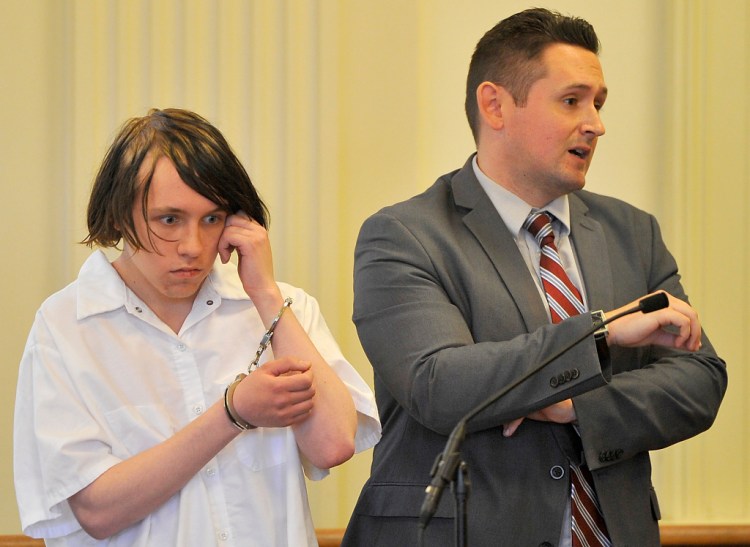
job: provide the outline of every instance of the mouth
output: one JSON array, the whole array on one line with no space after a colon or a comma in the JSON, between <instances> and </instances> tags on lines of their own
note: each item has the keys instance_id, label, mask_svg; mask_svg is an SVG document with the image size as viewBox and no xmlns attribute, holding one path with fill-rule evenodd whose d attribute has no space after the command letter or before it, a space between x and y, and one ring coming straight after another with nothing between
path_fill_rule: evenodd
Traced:
<instances>
[{"instance_id":1,"label":"mouth","mask_svg":"<svg viewBox=\"0 0 750 547\"><path fill-rule=\"evenodd\" d=\"M590 148L584 147L578 147L567 150L569 153L580 158L584 160L590 156L591 152Z\"/></svg>"},{"instance_id":2,"label":"mouth","mask_svg":"<svg viewBox=\"0 0 750 547\"><path fill-rule=\"evenodd\" d=\"M199 276L202 270L197 268L181 268L170 271L171 273L177 277L187 279L191 279Z\"/></svg>"}]
</instances>

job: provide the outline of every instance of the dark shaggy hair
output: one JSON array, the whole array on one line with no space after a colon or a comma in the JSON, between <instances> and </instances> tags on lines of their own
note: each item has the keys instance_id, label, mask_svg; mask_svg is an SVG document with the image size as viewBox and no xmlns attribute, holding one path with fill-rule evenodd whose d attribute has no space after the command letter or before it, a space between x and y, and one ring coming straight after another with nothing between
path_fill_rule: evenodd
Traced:
<instances>
[{"instance_id":1,"label":"dark shaggy hair","mask_svg":"<svg viewBox=\"0 0 750 547\"><path fill-rule=\"evenodd\" d=\"M108 151L96 176L89 202L87 216L88 236L81 242L89 246L114 247L123 239L135 249L145 249L136 232L133 210L140 191L141 211L146 220L149 190L156 162L160 157L166 157L173 163L181 179L192 189L231 214L242 210L264 227L268 227L269 219L268 211L242 165L221 133L205 119L190 111L178 109L151 109L146 116L131 119L125 122ZM149 169L145 175L141 171L142 167ZM144 164L147 158L150 164Z\"/></svg>"}]
</instances>

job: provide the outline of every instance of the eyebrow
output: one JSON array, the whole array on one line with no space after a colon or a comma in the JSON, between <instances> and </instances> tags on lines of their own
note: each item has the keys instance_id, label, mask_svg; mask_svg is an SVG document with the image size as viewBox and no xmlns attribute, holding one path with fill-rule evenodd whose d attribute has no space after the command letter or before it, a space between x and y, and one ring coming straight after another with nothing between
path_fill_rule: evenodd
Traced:
<instances>
[{"instance_id":1,"label":"eyebrow","mask_svg":"<svg viewBox=\"0 0 750 547\"><path fill-rule=\"evenodd\" d=\"M149 206L149 212L152 214L175 214L184 213L186 210L176 207L169 206L163 207L153 207ZM220 213L228 213L228 210L218 206L211 210L207 211L204 215L208 215Z\"/></svg>"},{"instance_id":2,"label":"eyebrow","mask_svg":"<svg viewBox=\"0 0 750 547\"><path fill-rule=\"evenodd\" d=\"M593 91L594 89L592 85L580 83L575 83L577 84L572 84L566 87L565 91L581 90L584 91ZM608 89L605 85L597 95L602 94L605 98L608 94Z\"/></svg>"}]
</instances>

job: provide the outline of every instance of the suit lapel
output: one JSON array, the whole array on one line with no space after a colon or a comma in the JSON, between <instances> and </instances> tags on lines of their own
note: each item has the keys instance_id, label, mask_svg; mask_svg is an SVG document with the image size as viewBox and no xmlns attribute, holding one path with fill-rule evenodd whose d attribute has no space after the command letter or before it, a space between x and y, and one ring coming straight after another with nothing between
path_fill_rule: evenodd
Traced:
<instances>
[{"instance_id":1,"label":"suit lapel","mask_svg":"<svg viewBox=\"0 0 750 547\"><path fill-rule=\"evenodd\" d=\"M594 310L611 310L614 306L614 289L611 265L607 255L602 256L602 249L607 249L604 233L600 224L588 215L588 208L582 200L575 194L570 194L569 199L571 218L571 237L586 291L589 309Z\"/></svg>"},{"instance_id":2,"label":"suit lapel","mask_svg":"<svg viewBox=\"0 0 750 547\"><path fill-rule=\"evenodd\" d=\"M456 173L452 182L456 206L466 210L463 221L468 230L472 232L491 260L502 282L513 299L523 319L529 333L549 322L544 305L541 300L537 287L521 255L513 236L509 231L474 175L470 158L461 170Z\"/></svg>"},{"instance_id":3,"label":"suit lapel","mask_svg":"<svg viewBox=\"0 0 750 547\"><path fill-rule=\"evenodd\" d=\"M503 283L514 300L529 332L549 322L546 312L537 288L519 251L515 241L474 175L471 157L454 176L452 182L455 202L458 208L466 211L463 221L487 253ZM610 310L614 307L614 294L613 279L610 261L600 251L607 248L603 230L600 224L588 215L588 208L578 195L574 193L569 195L571 218L571 237L581 273L584 281L589 308L593 310L599 309Z\"/></svg>"}]
</instances>

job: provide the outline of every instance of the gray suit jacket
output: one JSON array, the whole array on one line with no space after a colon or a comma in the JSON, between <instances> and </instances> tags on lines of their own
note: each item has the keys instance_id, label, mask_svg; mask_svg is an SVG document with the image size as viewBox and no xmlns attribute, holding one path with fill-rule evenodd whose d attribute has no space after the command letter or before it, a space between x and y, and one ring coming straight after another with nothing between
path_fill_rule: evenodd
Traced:
<instances>
[{"instance_id":1,"label":"gray suit jacket","mask_svg":"<svg viewBox=\"0 0 750 547\"><path fill-rule=\"evenodd\" d=\"M356 247L354 281L354 319L362 345L373 367L383 435L374 451L371 475L362 492L345 536L344 545L416 545L418 515L434 459L442 451L451 428L472 408L590 329L593 321L588 313L551 325L535 284L513 238L474 176L470 159L462 169L444 176L423 194L378 212L363 224ZM713 423L726 387L726 368L704 336L702 350L694 354L653 347L634 349L611 348L611 362L601 365L591 336L471 421L461 453L469 468L468 545L558 545L569 486L568 465L584 457L593 473L603 511L615 545L658 546L658 505L651 483L648 451L665 447L706 430ZM612 310L659 288L686 300L673 257L666 251L655 218L621 201L583 191L570 194L571 234L591 309ZM573 396L581 437L570 426L526 420L511 439L502 437L502 423ZM426 545L453 545L453 497L447 489L425 535Z\"/></svg>"}]
</instances>

